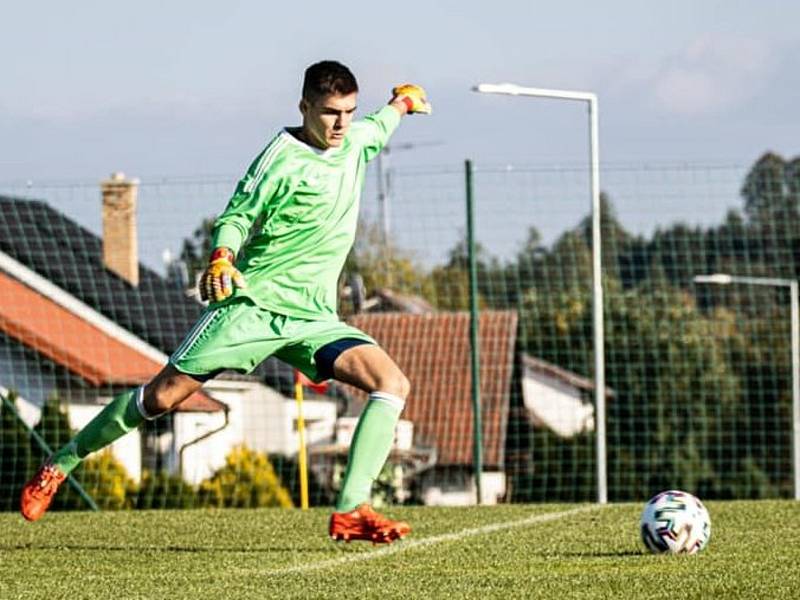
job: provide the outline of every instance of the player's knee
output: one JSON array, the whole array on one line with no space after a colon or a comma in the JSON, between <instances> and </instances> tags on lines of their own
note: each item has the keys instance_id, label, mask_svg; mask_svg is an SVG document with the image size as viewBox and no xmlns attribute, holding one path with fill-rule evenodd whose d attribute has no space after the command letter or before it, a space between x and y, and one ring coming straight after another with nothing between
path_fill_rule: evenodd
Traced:
<instances>
[{"instance_id":1,"label":"player's knee","mask_svg":"<svg viewBox=\"0 0 800 600\"><path fill-rule=\"evenodd\" d=\"M381 379L379 386L379 391L390 393L404 399L409 395L411 387L410 381L408 379L401 371L398 371Z\"/></svg>"},{"instance_id":2,"label":"player's knee","mask_svg":"<svg viewBox=\"0 0 800 600\"><path fill-rule=\"evenodd\" d=\"M173 409L184 398L176 396L174 387L159 385L151 385L145 387L143 400L145 409L150 415L160 415Z\"/></svg>"},{"instance_id":3,"label":"player's knee","mask_svg":"<svg viewBox=\"0 0 800 600\"><path fill-rule=\"evenodd\" d=\"M404 399L410 394L411 388L411 384L409 380L405 375L401 373L400 378L401 391L398 395Z\"/></svg>"},{"instance_id":4,"label":"player's knee","mask_svg":"<svg viewBox=\"0 0 800 600\"><path fill-rule=\"evenodd\" d=\"M167 365L153 380L144 387L143 398L144 409L147 414L154 417L170 411L196 391L202 386L202 382L188 375L179 372L171 365Z\"/></svg>"}]
</instances>

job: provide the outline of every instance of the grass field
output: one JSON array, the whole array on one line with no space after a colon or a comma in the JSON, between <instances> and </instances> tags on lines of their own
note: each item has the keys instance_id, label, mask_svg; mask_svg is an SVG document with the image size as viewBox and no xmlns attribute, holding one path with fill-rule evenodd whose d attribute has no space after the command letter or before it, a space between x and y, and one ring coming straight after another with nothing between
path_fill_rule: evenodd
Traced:
<instances>
[{"instance_id":1,"label":"grass field","mask_svg":"<svg viewBox=\"0 0 800 600\"><path fill-rule=\"evenodd\" d=\"M335 544L326 538L327 511L249 510L68 513L49 514L37 524L27 524L16 514L0 514L0 598L346 598L704 598L800 598L800 503L786 501L708 502L713 524L710 546L698 556L654 556L646 554L638 538L639 505L626 504L605 506L541 505L462 508L407 508L388 511L390 515L409 519L416 531L405 541L389 546L374 547L365 543Z\"/></svg>"}]
</instances>

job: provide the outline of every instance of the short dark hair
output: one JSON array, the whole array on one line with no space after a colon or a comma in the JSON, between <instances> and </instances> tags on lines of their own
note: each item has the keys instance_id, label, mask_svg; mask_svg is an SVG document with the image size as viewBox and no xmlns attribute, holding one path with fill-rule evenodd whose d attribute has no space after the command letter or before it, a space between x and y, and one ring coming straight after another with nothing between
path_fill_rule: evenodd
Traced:
<instances>
[{"instance_id":1,"label":"short dark hair","mask_svg":"<svg viewBox=\"0 0 800 600\"><path fill-rule=\"evenodd\" d=\"M336 61L327 60L313 64L306 69L304 79L302 93L303 98L310 101L314 101L323 96L332 94L341 95L348 95L358 91L358 85L355 77L347 67Z\"/></svg>"}]
</instances>

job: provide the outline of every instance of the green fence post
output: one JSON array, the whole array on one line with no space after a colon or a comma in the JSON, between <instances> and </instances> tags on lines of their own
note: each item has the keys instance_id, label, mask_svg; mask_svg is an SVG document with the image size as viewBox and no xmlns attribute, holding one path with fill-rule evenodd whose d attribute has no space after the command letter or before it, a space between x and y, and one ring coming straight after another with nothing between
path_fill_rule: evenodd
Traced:
<instances>
[{"instance_id":1,"label":"green fence post","mask_svg":"<svg viewBox=\"0 0 800 600\"><path fill-rule=\"evenodd\" d=\"M473 183L472 164L471 160L465 160L466 191L467 239L467 247L469 267L470 338L471 378L471 391L473 414L473 464L475 476L477 499L477 504L481 504L482 492L481 479L483 458L482 453L482 423L480 389L480 374L478 297L477 272L474 231L473 192Z\"/></svg>"},{"instance_id":2,"label":"green fence post","mask_svg":"<svg viewBox=\"0 0 800 600\"><path fill-rule=\"evenodd\" d=\"M48 456L52 454L52 450L43 438L23 420L16 407L4 394L0 394L2 401L6 408L10 410L16 419L23 425L30 435L39 446ZM87 504L92 511L99 511L98 506L87 492L83 488L77 480L72 475L68 475L68 482Z\"/></svg>"}]
</instances>

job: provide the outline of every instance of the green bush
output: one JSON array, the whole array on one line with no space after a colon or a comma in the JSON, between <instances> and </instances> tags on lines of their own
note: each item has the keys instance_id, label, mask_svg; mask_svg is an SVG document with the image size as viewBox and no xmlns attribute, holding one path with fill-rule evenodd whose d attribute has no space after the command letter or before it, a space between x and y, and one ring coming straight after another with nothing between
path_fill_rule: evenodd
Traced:
<instances>
[{"instance_id":1,"label":"green bush","mask_svg":"<svg viewBox=\"0 0 800 600\"><path fill-rule=\"evenodd\" d=\"M0 400L0 510L7 511L18 511L20 490L37 466L32 454L27 430L4 403ZM12 404L16 404L16 395L10 391L7 400Z\"/></svg>"},{"instance_id":2,"label":"green bush","mask_svg":"<svg viewBox=\"0 0 800 600\"><path fill-rule=\"evenodd\" d=\"M201 506L218 507L293 507L289 493L282 485L266 455L241 445L232 449L226 458L226 464L211 477L200 484L199 501Z\"/></svg>"},{"instance_id":3,"label":"green bush","mask_svg":"<svg viewBox=\"0 0 800 600\"><path fill-rule=\"evenodd\" d=\"M154 473L146 469L142 475L139 490L132 499L135 509L182 509L195 508L198 503L197 492L193 486L186 482L178 475L171 475L163 470Z\"/></svg>"},{"instance_id":4,"label":"green bush","mask_svg":"<svg viewBox=\"0 0 800 600\"><path fill-rule=\"evenodd\" d=\"M107 510L129 509L133 507L132 499L137 489L135 482L131 479L121 462L115 458L109 447L89 457L85 460L80 468L79 480L88 495L92 497L100 509Z\"/></svg>"}]
</instances>

